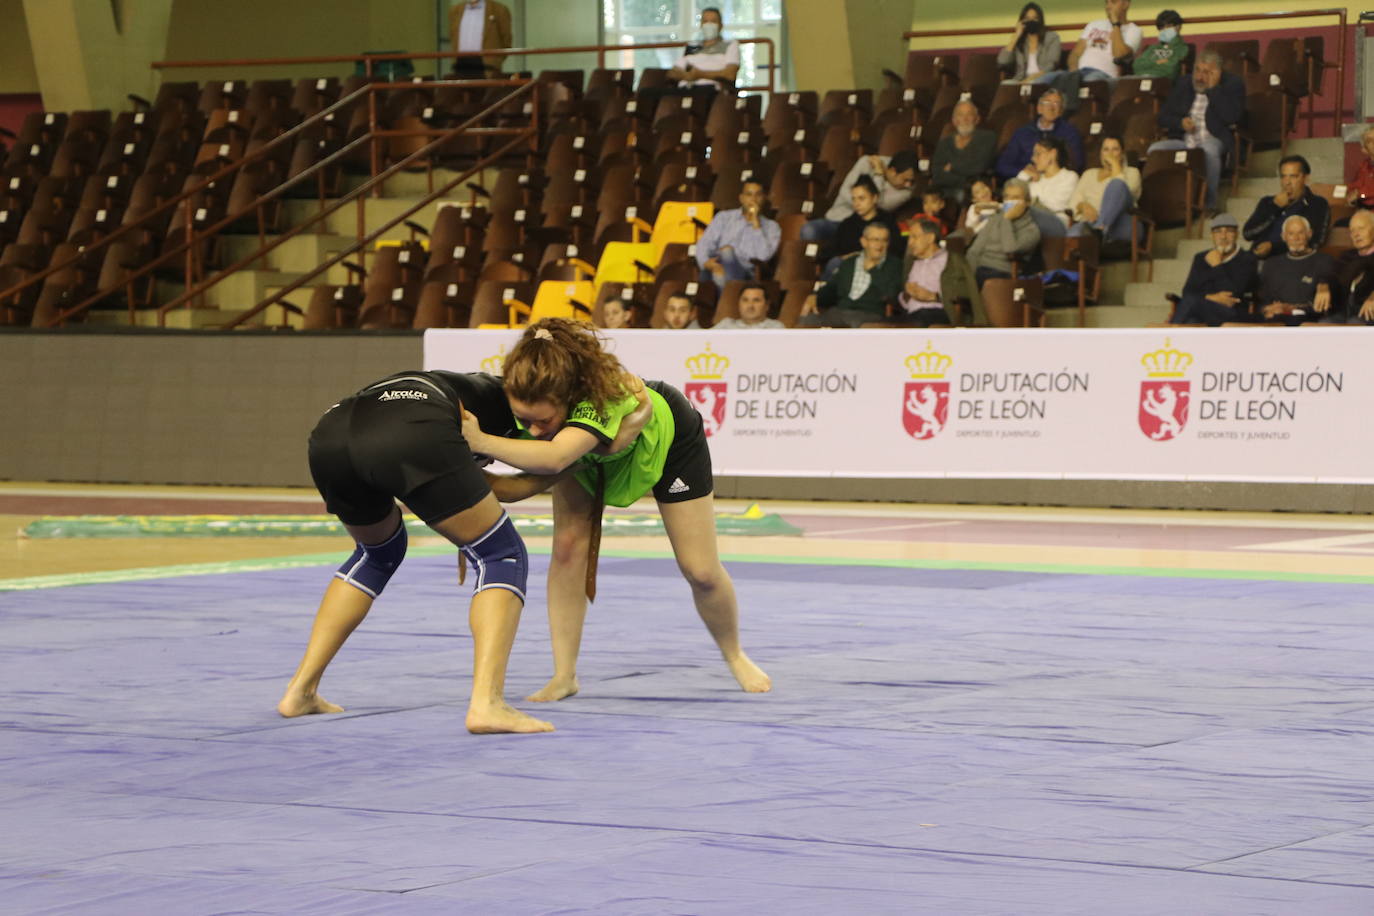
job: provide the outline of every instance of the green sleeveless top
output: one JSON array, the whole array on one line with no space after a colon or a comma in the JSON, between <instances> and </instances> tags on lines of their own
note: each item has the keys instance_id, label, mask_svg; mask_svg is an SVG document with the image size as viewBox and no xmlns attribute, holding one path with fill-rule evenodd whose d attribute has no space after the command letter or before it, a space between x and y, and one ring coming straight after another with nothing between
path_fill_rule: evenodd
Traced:
<instances>
[{"instance_id":1,"label":"green sleeveless top","mask_svg":"<svg viewBox=\"0 0 1374 916\"><path fill-rule=\"evenodd\" d=\"M605 475L605 501L610 506L627 507L652 490L662 477L668 451L675 434L675 424L668 403L658 392L645 387L652 406L652 416L630 447L611 455L587 454L578 459L575 478L590 493L595 494L599 464ZM613 441L624 418L639 405L636 396L629 394L607 406L605 412L598 412L590 402L580 402L571 408L566 425L589 431L604 445ZM522 438L531 438L525 426L517 420L517 425Z\"/></svg>"}]
</instances>

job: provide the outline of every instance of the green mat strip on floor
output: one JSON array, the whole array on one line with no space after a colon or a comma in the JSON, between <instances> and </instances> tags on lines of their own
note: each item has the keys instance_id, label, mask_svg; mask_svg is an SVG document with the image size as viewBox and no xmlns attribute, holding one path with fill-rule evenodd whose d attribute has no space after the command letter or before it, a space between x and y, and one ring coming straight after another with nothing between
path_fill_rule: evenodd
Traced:
<instances>
[{"instance_id":1,"label":"green mat strip on floor","mask_svg":"<svg viewBox=\"0 0 1374 916\"><path fill-rule=\"evenodd\" d=\"M327 536L344 534L342 526L332 515L179 515L113 516L83 515L43 517L32 522L23 529L23 535L32 538L227 537ZM741 513L716 513L717 532L722 535L765 536L798 536L803 532L777 514L766 513L756 504ZM604 518L603 531L605 536L640 536L665 534L659 515L608 515ZM518 531L524 536L547 536L553 533L553 515L512 516ZM408 532L414 535L434 535L433 531L412 515L405 515Z\"/></svg>"}]
</instances>

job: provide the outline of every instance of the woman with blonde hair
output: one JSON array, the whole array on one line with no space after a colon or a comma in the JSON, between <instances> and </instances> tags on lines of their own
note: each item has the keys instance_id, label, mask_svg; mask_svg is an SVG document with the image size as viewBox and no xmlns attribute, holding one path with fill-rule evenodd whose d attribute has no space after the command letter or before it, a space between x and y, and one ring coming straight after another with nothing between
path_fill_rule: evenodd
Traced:
<instances>
[{"instance_id":1,"label":"woman with blonde hair","mask_svg":"<svg viewBox=\"0 0 1374 916\"><path fill-rule=\"evenodd\" d=\"M464 413L463 432L475 450L534 475L566 475L553 488L555 535L548 576L549 615L555 670L550 682L528 699L547 702L572 696L579 691L576 668L588 598L594 595L595 544L599 541L601 503L624 507L653 492L680 570L689 584L697 610L742 690L761 693L771 688L769 677L741 650L738 632L738 607L732 581L718 558L711 463L701 416L680 391L662 382L642 382L624 369L589 325L554 317L530 325L506 359L503 372L506 394L522 439L484 433L476 416ZM624 420L640 405L640 392L648 398L652 413L630 447L604 455Z\"/></svg>"}]
</instances>

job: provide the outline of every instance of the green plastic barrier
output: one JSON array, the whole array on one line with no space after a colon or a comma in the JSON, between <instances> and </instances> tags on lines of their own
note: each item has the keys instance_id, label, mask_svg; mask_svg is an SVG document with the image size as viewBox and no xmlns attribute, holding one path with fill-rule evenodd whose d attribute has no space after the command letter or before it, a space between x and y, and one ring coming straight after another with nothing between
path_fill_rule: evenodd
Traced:
<instances>
[{"instance_id":1,"label":"green plastic barrier","mask_svg":"<svg viewBox=\"0 0 1374 916\"><path fill-rule=\"evenodd\" d=\"M327 536L344 534L343 526L331 515L189 515L111 516L84 515L80 516L54 516L37 519L24 528L22 535L31 538L224 537ZM717 534L751 536L798 536L803 532L776 514L766 513L756 504L741 513L716 513ZM625 515L607 514L603 523L603 536L630 536L661 535L666 532L658 515ZM519 532L526 536L547 536L553 533L553 515L511 516ZM405 520L409 533L418 536L438 536L417 518L406 514Z\"/></svg>"}]
</instances>

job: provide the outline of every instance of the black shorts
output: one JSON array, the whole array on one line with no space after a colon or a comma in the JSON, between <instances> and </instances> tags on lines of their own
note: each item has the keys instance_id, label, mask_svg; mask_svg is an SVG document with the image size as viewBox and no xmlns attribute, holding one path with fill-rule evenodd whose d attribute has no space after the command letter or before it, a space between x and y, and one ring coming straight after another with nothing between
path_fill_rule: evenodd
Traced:
<instances>
[{"instance_id":1,"label":"black shorts","mask_svg":"<svg viewBox=\"0 0 1374 916\"><path fill-rule=\"evenodd\" d=\"M460 421L452 404L415 384L402 381L346 398L324 414L309 437L309 463L312 477L329 511L350 525L369 525L386 519L396 498L430 526L477 504L491 491L461 432Z\"/></svg>"},{"instance_id":2,"label":"black shorts","mask_svg":"<svg viewBox=\"0 0 1374 916\"><path fill-rule=\"evenodd\" d=\"M664 397L671 411L675 426L675 435L668 451L662 476L652 490L657 501L665 503L683 502L709 495L713 490L712 463L701 415L678 389L663 382L653 381L645 384Z\"/></svg>"}]
</instances>

